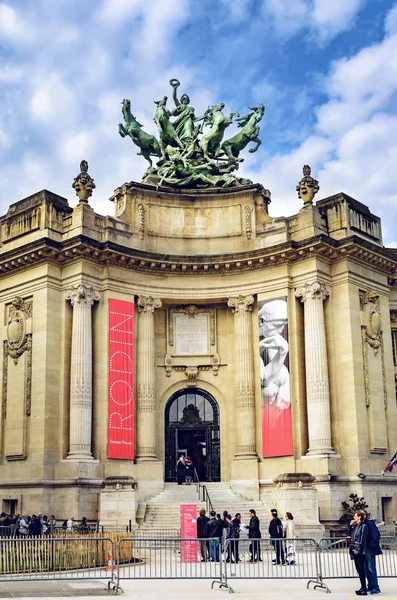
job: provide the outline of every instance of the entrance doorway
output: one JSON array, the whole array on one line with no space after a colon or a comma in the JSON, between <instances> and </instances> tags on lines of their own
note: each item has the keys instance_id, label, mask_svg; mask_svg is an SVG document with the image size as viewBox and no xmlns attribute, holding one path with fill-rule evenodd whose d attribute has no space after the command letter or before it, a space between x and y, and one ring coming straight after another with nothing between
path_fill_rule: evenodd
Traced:
<instances>
[{"instance_id":1,"label":"entrance doorway","mask_svg":"<svg viewBox=\"0 0 397 600\"><path fill-rule=\"evenodd\" d=\"M219 410L216 400L205 390L188 388L179 391L172 395L165 408L165 481L176 481L176 463L180 455L189 456L192 460L200 481L220 481L220 448L219 425Z\"/></svg>"}]
</instances>

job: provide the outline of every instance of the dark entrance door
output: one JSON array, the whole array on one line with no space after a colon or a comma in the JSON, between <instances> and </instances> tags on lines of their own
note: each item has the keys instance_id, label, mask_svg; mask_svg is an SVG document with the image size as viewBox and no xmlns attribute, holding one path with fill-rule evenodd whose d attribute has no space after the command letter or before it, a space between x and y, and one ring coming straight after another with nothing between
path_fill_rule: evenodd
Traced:
<instances>
[{"instance_id":1,"label":"dark entrance door","mask_svg":"<svg viewBox=\"0 0 397 600\"><path fill-rule=\"evenodd\" d=\"M215 399L205 390L188 388L177 392L169 399L165 411L165 481L176 481L176 464L179 456L183 454L190 457L201 481L220 481L220 449L219 426L219 410Z\"/></svg>"}]
</instances>

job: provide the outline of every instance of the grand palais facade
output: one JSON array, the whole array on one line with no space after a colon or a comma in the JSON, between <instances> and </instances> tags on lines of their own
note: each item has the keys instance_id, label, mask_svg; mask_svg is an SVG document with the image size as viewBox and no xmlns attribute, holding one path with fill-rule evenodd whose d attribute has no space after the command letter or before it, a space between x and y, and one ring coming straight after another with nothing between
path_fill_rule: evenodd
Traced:
<instances>
[{"instance_id":1,"label":"grand palais facade","mask_svg":"<svg viewBox=\"0 0 397 600\"><path fill-rule=\"evenodd\" d=\"M225 482L246 498L285 510L284 500L315 494L323 524L338 521L342 503L352 491L364 496L375 518L390 522L397 514L397 476L380 472L397 448L396 370L397 334L397 251L383 247L380 219L358 201L342 193L304 204L296 215L272 218L270 192L258 184L192 190L131 182L116 189L112 198L114 217L95 213L95 198L82 197L73 209L65 198L44 190L12 204L0 221L0 298L3 338L1 346L0 489L3 511L39 511L65 518L72 514L105 520L126 496L129 508L123 522L134 518L138 506L163 490L165 482L175 481L175 465L180 453L191 456L201 482Z\"/></svg>"}]
</instances>

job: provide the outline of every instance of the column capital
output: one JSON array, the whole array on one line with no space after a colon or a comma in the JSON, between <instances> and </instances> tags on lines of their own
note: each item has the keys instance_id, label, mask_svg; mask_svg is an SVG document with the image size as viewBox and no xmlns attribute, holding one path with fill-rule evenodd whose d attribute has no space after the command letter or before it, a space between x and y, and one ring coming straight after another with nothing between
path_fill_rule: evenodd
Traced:
<instances>
[{"instance_id":1,"label":"column capital","mask_svg":"<svg viewBox=\"0 0 397 600\"><path fill-rule=\"evenodd\" d=\"M152 312L152 313L157 309L161 308L162 307L162 303L159 299L151 297L139 296L138 299L138 308L139 312Z\"/></svg>"},{"instance_id":2,"label":"column capital","mask_svg":"<svg viewBox=\"0 0 397 600\"><path fill-rule=\"evenodd\" d=\"M72 286L70 289L65 291L65 298L70 301L73 306L76 304L87 304L91 306L96 302L100 300L100 293L91 286L87 286L79 284L81 285Z\"/></svg>"},{"instance_id":3,"label":"column capital","mask_svg":"<svg viewBox=\"0 0 397 600\"><path fill-rule=\"evenodd\" d=\"M303 303L308 300L321 299L323 302L330 294L330 288L323 282L319 280L310 283L306 283L300 287L295 289L295 297L300 298Z\"/></svg>"},{"instance_id":4,"label":"column capital","mask_svg":"<svg viewBox=\"0 0 397 600\"><path fill-rule=\"evenodd\" d=\"M227 303L228 307L232 308L233 312L241 312L239 311L252 312L252 306L254 303L254 297L251 295L246 296L240 295L238 296L229 298Z\"/></svg>"}]
</instances>

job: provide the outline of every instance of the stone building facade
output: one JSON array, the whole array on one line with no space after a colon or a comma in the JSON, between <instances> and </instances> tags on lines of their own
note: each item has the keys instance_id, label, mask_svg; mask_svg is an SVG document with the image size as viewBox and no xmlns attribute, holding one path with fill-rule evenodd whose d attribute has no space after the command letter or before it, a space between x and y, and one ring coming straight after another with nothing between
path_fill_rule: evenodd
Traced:
<instances>
[{"instance_id":1,"label":"stone building facade","mask_svg":"<svg viewBox=\"0 0 397 600\"><path fill-rule=\"evenodd\" d=\"M174 466L179 451L201 452L196 461L201 480L229 482L233 490L272 506L288 492L302 494L313 478L323 524L338 521L342 503L352 491L364 496L377 519L391 521L397 514L397 475L380 473L397 447L396 360L397 348L397 251L383 247L380 221L365 205L342 193L303 206L297 215L275 218L269 214L270 193L259 184L223 189L185 191L133 183L117 188L112 198L115 217L97 215L85 197L73 210L66 199L45 190L12 204L0 222L0 305L4 332L1 346L0 497L3 509L16 512L40 510L62 517L85 514L91 520L117 510L127 498L132 520L137 503L153 496L175 477ZM258 305L277 298L286 298L292 427L292 452L284 456L263 456ZM108 458L108 299L124 300L135 304L135 459L131 460Z\"/></svg>"}]
</instances>

